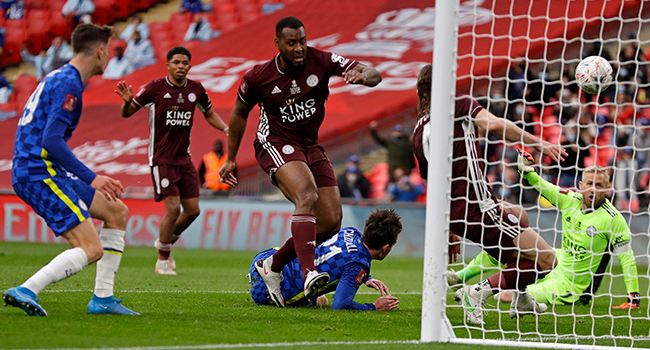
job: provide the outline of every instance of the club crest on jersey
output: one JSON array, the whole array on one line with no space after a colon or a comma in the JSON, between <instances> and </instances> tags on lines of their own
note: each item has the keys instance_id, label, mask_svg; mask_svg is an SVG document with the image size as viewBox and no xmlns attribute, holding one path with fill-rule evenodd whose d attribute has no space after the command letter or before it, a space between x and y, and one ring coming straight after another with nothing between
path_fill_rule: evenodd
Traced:
<instances>
[{"instance_id":1,"label":"club crest on jersey","mask_svg":"<svg viewBox=\"0 0 650 350\"><path fill-rule=\"evenodd\" d=\"M77 98L70 94L67 94L63 107L63 109L67 110L67 111L71 112L73 111L75 107L77 102Z\"/></svg>"},{"instance_id":2,"label":"club crest on jersey","mask_svg":"<svg viewBox=\"0 0 650 350\"><path fill-rule=\"evenodd\" d=\"M587 235L590 237L594 237L597 233L597 231L595 227L593 226L589 226L586 230Z\"/></svg>"},{"instance_id":3,"label":"club crest on jersey","mask_svg":"<svg viewBox=\"0 0 650 350\"><path fill-rule=\"evenodd\" d=\"M316 75L312 74L307 78L306 82L309 87L313 87L317 85L319 81L318 77Z\"/></svg>"},{"instance_id":4,"label":"club crest on jersey","mask_svg":"<svg viewBox=\"0 0 650 350\"><path fill-rule=\"evenodd\" d=\"M291 94L299 94L301 93L301 89L300 88L295 80L292 80L292 87L291 85L290 90Z\"/></svg>"},{"instance_id":5,"label":"club crest on jersey","mask_svg":"<svg viewBox=\"0 0 650 350\"><path fill-rule=\"evenodd\" d=\"M163 188L167 188L169 185L169 180L165 178L161 180L161 183L160 183Z\"/></svg>"},{"instance_id":6,"label":"club crest on jersey","mask_svg":"<svg viewBox=\"0 0 650 350\"><path fill-rule=\"evenodd\" d=\"M508 214L508 218L512 223L517 224L519 221L518 217L513 214Z\"/></svg>"},{"instance_id":7,"label":"club crest on jersey","mask_svg":"<svg viewBox=\"0 0 650 350\"><path fill-rule=\"evenodd\" d=\"M191 102L195 102L196 100L196 95L193 93L189 93L188 96L188 100Z\"/></svg>"},{"instance_id":8,"label":"club crest on jersey","mask_svg":"<svg viewBox=\"0 0 650 350\"><path fill-rule=\"evenodd\" d=\"M85 211L88 211L88 207L87 206L83 200L79 199L78 204L81 209Z\"/></svg>"},{"instance_id":9,"label":"club crest on jersey","mask_svg":"<svg viewBox=\"0 0 650 350\"><path fill-rule=\"evenodd\" d=\"M294 103L295 101L295 99L294 98L290 98L290 99L285 100L285 104L288 105L290 105Z\"/></svg>"},{"instance_id":10,"label":"club crest on jersey","mask_svg":"<svg viewBox=\"0 0 650 350\"><path fill-rule=\"evenodd\" d=\"M289 155L294 153L295 151L294 147L290 145L285 145L284 147L283 145L282 152L285 154Z\"/></svg>"},{"instance_id":11,"label":"club crest on jersey","mask_svg":"<svg viewBox=\"0 0 650 350\"><path fill-rule=\"evenodd\" d=\"M183 97L182 93L179 93L178 100L177 98L177 103L183 103L185 102Z\"/></svg>"}]
</instances>

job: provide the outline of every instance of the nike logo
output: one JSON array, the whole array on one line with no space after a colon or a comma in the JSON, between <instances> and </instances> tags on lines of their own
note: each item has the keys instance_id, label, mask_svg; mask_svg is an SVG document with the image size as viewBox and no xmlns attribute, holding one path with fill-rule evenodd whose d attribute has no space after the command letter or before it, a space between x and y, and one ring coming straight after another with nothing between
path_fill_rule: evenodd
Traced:
<instances>
[{"instance_id":1,"label":"nike logo","mask_svg":"<svg viewBox=\"0 0 650 350\"><path fill-rule=\"evenodd\" d=\"M474 310L473 306L472 308L470 302L466 293L465 294L465 298L468 312L473 312Z\"/></svg>"},{"instance_id":2,"label":"nike logo","mask_svg":"<svg viewBox=\"0 0 650 350\"><path fill-rule=\"evenodd\" d=\"M99 305L101 307L106 310L109 308L107 306Z\"/></svg>"},{"instance_id":3,"label":"nike logo","mask_svg":"<svg viewBox=\"0 0 650 350\"><path fill-rule=\"evenodd\" d=\"M269 273L266 268L266 266L264 266L263 270L265 275L268 275Z\"/></svg>"}]
</instances>

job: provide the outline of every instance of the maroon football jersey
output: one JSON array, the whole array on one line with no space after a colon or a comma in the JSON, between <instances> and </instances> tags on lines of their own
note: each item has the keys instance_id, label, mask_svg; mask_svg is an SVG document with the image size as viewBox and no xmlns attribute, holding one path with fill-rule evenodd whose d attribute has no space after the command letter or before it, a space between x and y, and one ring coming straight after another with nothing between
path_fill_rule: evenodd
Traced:
<instances>
[{"instance_id":1,"label":"maroon football jersey","mask_svg":"<svg viewBox=\"0 0 650 350\"><path fill-rule=\"evenodd\" d=\"M426 180L428 171L429 142L430 134L430 123L429 125L430 118L428 114L419 119L414 130L412 139L414 154L418 162L419 169L421 178Z\"/></svg>"},{"instance_id":2,"label":"maroon football jersey","mask_svg":"<svg viewBox=\"0 0 650 350\"><path fill-rule=\"evenodd\" d=\"M243 102L249 105L259 104L260 110L257 138L263 145L268 136L279 137L307 146L315 144L318 139L318 130L324 119L325 103L329 94L328 82L332 75L340 76L358 64L356 60L347 59L339 55L308 47L304 65L302 69L291 74L280 70L279 63L280 58L278 53L271 61L257 65L244 74L239 87L238 96Z\"/></svg>"},{"instance_id":3,"label":"maroon football jersey","mask_svg":"<svg viewBox=\"0 0 650 350\"><path fill-rule=\"evenodd\" d=\"M153 166L162 164L175 165L185 164L192 161L189 152L191 130L193 123L194 111L197 106L202 112L209 111L212 107L210 99L201 83L188 79L183 87L174 86L167 77L151 81L140 90L132 100L138 108L149 107L149 125L150 129L149 144L149 165Z\"/></svg>"}]
</instances>

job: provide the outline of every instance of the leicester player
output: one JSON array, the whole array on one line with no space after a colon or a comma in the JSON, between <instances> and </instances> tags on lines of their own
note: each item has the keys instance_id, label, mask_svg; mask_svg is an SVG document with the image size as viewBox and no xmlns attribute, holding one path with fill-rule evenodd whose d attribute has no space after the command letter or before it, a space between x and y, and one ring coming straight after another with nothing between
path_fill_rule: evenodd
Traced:
<instances>
[{"instance_id":1,"label":"leicester player","mask_svg":"<svg viewBox=\"0 0 650 350\"><path fill-rule=\"evenodd\" d=\"M370 277L370 268L372 259L382 260L388 255L395 244L402 229L399 215L393 209L387 210L378 209L370 214L366 221L363 234L353 227L345 228L316 248L314 265L318 271L328 273L331 281L321 293L335 292L332 307L334 309L390 311L399 305L398 299L390 294L388 289L383 282ZM323 296L314 295L306 298L303 285L302 271L298 259L295 259L281 270L284 278L281 284L281 292L287 305L295 306L314 305L318 296L320 306L326 304L326 297L322 303ZM251 295L257 305L276 305L271 300L264 282L256 268L255 263L261 259L265 259L275 253L277 249L269 249L256 255L250 268L251 288ZM355 302L354 298L361 283L380 291L382 296L373 303L364 304Z\"/></svg>"},{"instance_id":2,"label":"leicester player","mask_svg":"<svg viewBox=\"0 0 650 350\"><path fill-rule=\"evenodd\" d=\"M185 47L174 47L168 51L166 66L169 72L166 77L154 80L146 85L134 96L132 88L123 81L118 83L116 92L123 100L121 115L126 119L142 108L150 107L149 120L150 130L149 163L152 173L156 201L163 201L165 205L165 213L160 224L159 239L155 243L158 253L158 259L155 266L155 273L166 275L176 275L175 269L176 265L171 255L171 249L182 233L200 214L198 202L200 183L198 173L192 162L189 152L191 131L196 107L203 112L207 122L215 128L228 134L228 126L212 108L210 99L201 83L187 78L191 65L191 53Z\"/></svg>"},{"instance_id":3,"label":"leicester player","mask_svg":"<svg viewBox=\"0 0 650 350\"><path fill-rule=\"evenodd\" d=\"M67 65L48 74L40 83L27 102L20 119L16 135L12 171L12 182L15 193L40 215L57 236L63 236L73 248L64 251L20 286L9 289L2 294L5 304L21 308L29 315L46 317L47 313L38 302L37 295L48 285L76 274L89 264L97 262L95 293L87 308L88 314L101 313L131 315L139 314L121 305L113 296L114 278L119 266L124 246L124 238L129 209L118 198L124 190L120 182L111 178L96 174L76 158L66 143L78 125L82 109L82 94L85 84L91 76L102 74L108 60L108 41L113 33L112 27L83 24L76 27L72 35L73 57ZM105 221L99 237L90 217Z\"/></svg>"},{"instance_id":4,"label":"leicester player","mask_svg":"<svg viewBox=\"0 0 650 350\"><path fill-rule=\"evenodd\" d=\"M295 17L284 17L275 26L275 44L279 52L273 59L258 65L245 73L240 84L236 101L229 120L228 159L220 171L222 180L232 186L237 184L232 173L235 167L235 161L246 126L248 115L255 105L259 105L261 111L256 139L254 143L257 162L295 207L291 220L291 238L273 255L258 264L258 269L265 281L274 303L284 307L284 301L280 292L281 269L297 257L303 270L307 296L315 294L328 282L328 275L316 272L313 262L316 245L338 232L341 224L342 212L340 194L334 172L324 150L318 143L318 130L324 119L326 102L329 94L328 82L332 76L342 76L346 83L375 87L382 79L378 71L354 60L307 46L307 39L303 23Z\"/></svg>"}]
</instances>

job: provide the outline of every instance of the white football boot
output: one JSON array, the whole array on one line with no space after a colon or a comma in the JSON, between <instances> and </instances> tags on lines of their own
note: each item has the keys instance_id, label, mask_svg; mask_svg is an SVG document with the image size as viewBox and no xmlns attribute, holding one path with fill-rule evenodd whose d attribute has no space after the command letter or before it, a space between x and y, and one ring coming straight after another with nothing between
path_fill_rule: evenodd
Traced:
<instances>
[{"instance_id":1,"label":"white football boot","mask_svg":"<svg viewBox=\"0 0 650 350\"><path fill-rule=\"evenodd\" d=\"M308 271L304 284L304 294L307 299L312 299L318 297L324 290L327 286L330 278L328 273L324 272L320 273L316 270Z\"/></svg>"},{"instance_id":2,"label":"white football boot","mask_svg":"<svg viewBox=\"0 0 650 350\"><path fill-rule=\"evenodd\" d=\"M258 273L262 278L266 286L270 296L272 302L279 307L284 307L285 303L281 292L281 288L282 274L279 272L275 272L271 270L271 266L273 261L273 255L263 260L258 260L255 264L255 268Z\"/></svg>"},{"instance_id":3,"label":"white football boot","mask_svg":"<svg viewBox=\"0 0 650 350\"><path fill-rule=\"evenodd\" d=\"M509 313L511 318L521 318L526 315L538 315L544 313L548 308L545 303L539 303L526 291L512 291L512 300Z\"/></svg>"},{"instance_id":4,"label":"white football boot","mask_svg":"<svg viewBox=\"0 0 650 350\"><path fill-rule=\"evenodd\" d=\"M449 271L445 271L444 274L446 277L446 281L448 288L452 289L454 292L458 290L462 287L463 287L463 282L459 276L458 275L456 271L450 270ZM460 299L455 298L455 301L459 301Z\"/></svg>"},{"instance_id":5,"label":"white football boot","mask_svg":"<svg viewBox=\"0 0 650 350\"><path fill-rule=\"evenodd\" d=\"M171 251L170 250L170 255L168 261L169 259L169 264L171 269L174 270L176 269L176 264ZM156 239L154 246L157 249L159 249L159 239Z\"/></svg>"},{"instance_id":6,"label":"white football boot","mask_svg":"<svg viewBox=\"0 0 650 350\"><path fill-rule=\"evenodd\" d=\"M485 324L483 317L483 313L485 309L485 301L482 297L480 292L476 291L477 285L472 286L466 286L457 290L456 293L456 297L460 300L459 304L462 305L467 322L474 324L481 325Z\"/></svg>"},{"instance_id":7,"label":"white football boot","mask_svg":"<svg viewBox=\"0 0 650 350\"><path fill-rule=\"evenodd\" d=\"M171 268L169 260L157 260L155 268L155 272L158 274L163 275L177 275L177 273Z\"/></svg>"}]
</instances>

